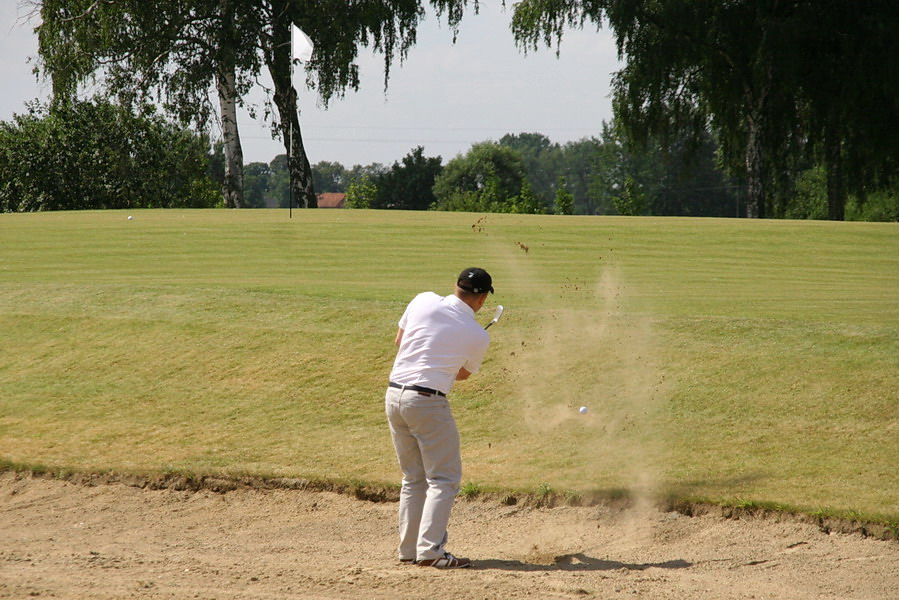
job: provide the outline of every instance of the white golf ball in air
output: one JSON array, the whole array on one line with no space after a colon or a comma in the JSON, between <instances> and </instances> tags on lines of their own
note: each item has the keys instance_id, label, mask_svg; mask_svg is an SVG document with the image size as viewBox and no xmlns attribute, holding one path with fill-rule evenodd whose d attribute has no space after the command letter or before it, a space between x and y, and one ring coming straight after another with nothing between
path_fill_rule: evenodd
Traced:
<instances>
[{"instance_id":1,"label":"white golf ball in air","mask_svg":"<svg viewBox=\"0 0 899 600\"><path fill-rule=\"evenodd\" d=\"M582 406L579 410L580 414L585 414L588 412L588 408L586 406Z\"/></svg>"},{"instance_id":2,"label":"white golf ball in air","mask_svg":"<svg viewBox=\"0 0 899 600\"><path fill-rule=\"evenodd\" d=\"M127 216L128 220L132 220L133 218L133 216L128 216L128 218Z\"/></svg>"}]
</instances>

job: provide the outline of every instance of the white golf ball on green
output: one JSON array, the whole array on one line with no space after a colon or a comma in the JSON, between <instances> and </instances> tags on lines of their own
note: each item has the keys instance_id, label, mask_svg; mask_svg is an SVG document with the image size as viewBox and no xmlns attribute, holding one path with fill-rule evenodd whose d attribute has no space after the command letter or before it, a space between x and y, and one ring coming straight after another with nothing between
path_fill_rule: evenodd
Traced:
<instances>
[{"instance_id":1,"label":"white golf ball on green","mask_svg":"<svg viewBox=\"0 0 899 600\"><path fill-rule=\"evenodd\" d=\"M582 406L579 410L580 414L585 414L588 412L588 408L586 406Z\"/></svg>"}]
</instances>

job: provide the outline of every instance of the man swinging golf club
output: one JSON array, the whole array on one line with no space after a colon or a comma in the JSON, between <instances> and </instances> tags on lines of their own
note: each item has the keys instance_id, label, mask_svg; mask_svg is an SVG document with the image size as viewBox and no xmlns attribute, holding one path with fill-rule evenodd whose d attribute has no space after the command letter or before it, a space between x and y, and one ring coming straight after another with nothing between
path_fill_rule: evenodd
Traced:
<instances>
[{"instance_id":1,"label":"man swinging golf club","mask_svg":"<svg viewBox=\"0 0 899 600\"><path fill-rule=\"evenodd\" d=\"M455 557L446 550L448 520L461 482L461 462L459 434L446 396L455 380L464 380L479 370L490 341L489 335L474 318L493 289L491 276L481 268L467 268L459 276L452 294L444 297L432 292L420 293L408 305L400 320L395 342L398 348L385 399L386 414L397 456L403 475L399 506L399 558L401 562L446 569L465 568L471 565L470 559Z\"/></svg>"}]
</instances>

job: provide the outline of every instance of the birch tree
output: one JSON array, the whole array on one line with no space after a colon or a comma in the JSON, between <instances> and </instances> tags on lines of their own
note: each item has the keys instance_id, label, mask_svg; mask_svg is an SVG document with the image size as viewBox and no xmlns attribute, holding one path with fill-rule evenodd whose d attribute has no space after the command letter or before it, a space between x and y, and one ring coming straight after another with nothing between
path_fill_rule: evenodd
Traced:
<instances>
[{"instance_id":1,"label":"birch tree","mask_svg":"<svg viewBox=\"0 0 899 600\"><path fill-rule=\"evenodd\" d=\"M404 59L416 40L417 27L426 14L422 0L128 0L44 0L37 3L43 23L38 28L42 70L52 79L55 101L67 102L88 79L98 80L107 93L129 103L160 100L171 113L204 127L213 113L208 94L214 85L220 103L227 162L233 166L226 178L226 197L231 194L231 205L237 205L241 154L235 109L266 67L273 85L271 96L278 114L273 131L281 137L288 155L292 193L302 207L317 206L308 155L303 144L292 71L291 28L297 24L316 43L312 60L305 65L306 87L316 93L326 107L330 100L360 87L359 68L356 62L360 46L383 54L385 90L393 63ZM430 5L455 31L468 5L477 10L478 0L430 0Z\"/></svg>"},{"instance_id":2,"label":"birch tree","mask_svg":"<svg viewBox=\"0 0 899 600\"><path fill-rule=\"evenodd\" d=\"M238 208L242 205L242 175L243 157L236 117L239 100L253 85L252 73L258 70L260 62L255 47L255 30L238 11L238 0L195 0L191 2L172 0L118 0L114 2L99 0L44 0L39 3L41 23L37 28L42 72L52 80L53 106L65 105L74 100L85 83L97 85L105 97L114 98L126 106L160 103L166 112L183 124L191 124L201 131L207 130L216 112L209 89L216 88L226 163L223 193L227 205Z\"/></svg>"}]
</instances>

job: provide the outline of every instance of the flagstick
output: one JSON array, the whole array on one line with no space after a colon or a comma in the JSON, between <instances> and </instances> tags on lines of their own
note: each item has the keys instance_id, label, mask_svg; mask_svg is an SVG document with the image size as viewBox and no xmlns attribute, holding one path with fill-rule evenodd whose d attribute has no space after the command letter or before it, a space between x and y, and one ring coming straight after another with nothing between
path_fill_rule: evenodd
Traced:
<instances>
[{"instance_id":1,"label":"flagstick","mask_svg":"<svg viewBox=\"0 0 899 600\"><path fill-rule=\"evenodd\" d=\"M292 182L291 159L292 151L293 129L292 124L293 120L292 115L289 122L289 134L287 154L288 183L289 193L289 218L292 219ZM290 32L290 61L289 74L291 88L293 85L294 38L294 28L291 23Z\"/></svg>"},{"instance_id":2,"label":"flagstick","mask_svg":"<svg viewBox=\"0 0 899 600\"><path fill-rule=\"evenodd\" d=\"M292 219L292 199L293 193L291 163L292 143L293 135L292 118L289 127L289 135L287 157L288 180L289 196L289 218Z\"/></svg>"}]
</instances>

